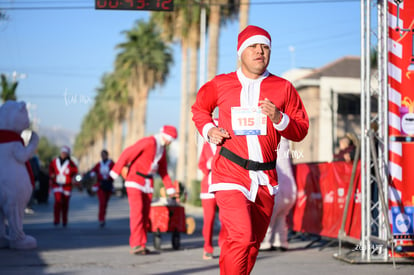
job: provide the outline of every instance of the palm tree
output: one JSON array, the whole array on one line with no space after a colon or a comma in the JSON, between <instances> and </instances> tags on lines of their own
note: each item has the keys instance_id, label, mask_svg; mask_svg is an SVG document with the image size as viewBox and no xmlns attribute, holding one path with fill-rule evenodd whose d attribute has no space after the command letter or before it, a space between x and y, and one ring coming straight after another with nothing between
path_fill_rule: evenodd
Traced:
<instances>
[{"instance_id":1,"label":"palm tree","mask_svg":"<svg viewBox=\"0 0 414 275\"><path fill-rule=\"evenodd\" d=\"M239 0L217 0L210 3L209 7L208 32L208 39L209 43L208 48L207 80L211 80L217 73L218 64L219 48L220 27L228 21L235 19L238 13L239 7Z\"/></svg>"},{"instance_id":2,"label":"palm tree","mask_svg":"<svg viewBox=\"0 0 414 275\"><path fill-rule=\"evenodd\" d=\"M188 68L189 36L189 26L191 22L190 16L193 5L186 0L175 0L175 12L163 13L155 12L151 14L151 19L159 25L163 31L163 39L168 42L179 42L181 46L181 100L179 132L179 153L176 172L177 181L184 182L188 187L189 185L187 179L187 159L188 129L188 119L190 106L188 99Z\"/></svg>"},{"instance_id":3,"label":"palm tree","mask_svg":"<svg viewBox=\"0 0 414 275\"><path fill-rule=\"evenodd\" d=\"M249 20L250 1L251 0L242 0L242 1L240 4L239 21L239 25L240 31L247 27Z\"/></svg>"},{"instance_id":4,"label":"palm tree","mask_svg":"<svg viewBox=\"0 0 414 275\"><path fill-rule=\"evenodd\" d=\"M143 21L139 20L131 30L123 32L126 34L127 41L116 46L122 50L116 57L116 71L122 72L128 75L127 85L129 94L132 100L132 109L130 120L128 126L128 145L137 139L142 138L145 132L146 120L147 98L150 90L154 88L157 84L162 85L165 81L169 72L169 68L173 61L170 47L162 40L160 32L156 25L151 21L147 23Z\"/></svg>"},{"instance_id":5,"label":"palm tree","mask_svg":"<svg viewBox=\"0 0 414 275\"><path fill-rule=\"evenodd\" d=\"M94 133L95 131L93 113L91 109L83 119L80 132L76 137L74 144L74 153L79 159L82 164L81 169L86 168L90 166L92 162L89 160L91 148L93 148L94 140Z\"/></svg>"},{"instance_id":6,"label":"palm tree","mask_svg":"<svg viewBox=\"0 0 414 275\"><path fill-rule=\"evenodd\" d=\"M2 74L1 75L1 98L3 102L7 101L8 100L17 100L16 91L18 84L18 82L14 81L11 83L8 82L6 75Z\"/></svg>"},{"instance_id":7,"label":"palm tree","mask_svg":"<svg viewBox=\"0 0 414 275\"><path fill-rule=\"evenodd\" d=\"M195 6L189 13L189 22L190 22L188 34L189 58L189 82L188 105L191 106L194 104L198 90L198 53L200 37L200 14L201 10L200 6ZM187 124L188 122L187 141L187 174L186 176L188 185L191 193L191 185L192 181L197 179L198 161L198 133L192 120L192 113L188 111Z\"/></svg>"},{"instance_id":8,"label":"palm tree","mask_svg":"<svg viewBox=\"0 0 414 275\"><path fill-rule=\"evenodd\" d=\"M114 131L119 123L119 121L123 121L122 112L127 104L127 101L120 88L121 83L114 74L105 74L101 80L101 86L97 90L97 95L95 98L95 103L83 121L80 134L76 137L75 144L75 148L74 152L76 153L84 167L87 167L96 161L99 157L99 151L105 148L113 152L115 142L112 140L118 136Z\"/></svg>"},{"instance_id":9,"label":"palm tree","mask_svg":"<svg viewBox=\"0 0 414 275\"><path fill-rule=\"evenodd\" d=\"M86 156L87 158L86 166L81 168L89 169L92 164L96 162L99 157L99 152L102 148L104 143L105 132L111 120L110 119L105 107L105 102L103 99L104 94L104 90L100 90L95 98L95 102L93 106L85 118L82 124L81 129L81 135L78 135L75 141L74 151L80 159Z\"/></svg>"},{"instance_id":10,"label":"palm tree","mask_svg":"<svg viewBox=\"0 0 414 275\"><path fill-rule=\"evenodd\" d=\"M245 29L248 25L249 19L250 1L251 0L241 0L240 6L239 17L239 30L240 32ZM240 61L238 59L237 61L237 67L241 66L240 65Z\"/></svg>"},{"instance_id":11,"label":"palm tree","mask_svg":"<svg viewBox=\"0 0 414 275\"><path fill-rule=\"evenodd\" d=\"M113 120L113 124L110 135L111 135L112 144L108 143L108 148L111 148L110 153L113 159L117 159L120 155L124 147L125 137L124 139L123 127L127 112L125 111L129 108L131 108L131 104L129 100L126 82L127 77L122 75L122 72L116 72L115 74L111 74L108 78L106 84L107 91L106 98L108 102L108 110Z\"/></svg>"}]
</instances>

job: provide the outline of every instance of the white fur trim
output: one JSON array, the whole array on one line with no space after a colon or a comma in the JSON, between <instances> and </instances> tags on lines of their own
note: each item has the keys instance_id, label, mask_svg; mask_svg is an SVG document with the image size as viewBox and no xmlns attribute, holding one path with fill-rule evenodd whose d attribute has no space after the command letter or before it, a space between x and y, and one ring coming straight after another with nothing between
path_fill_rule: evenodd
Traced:
<instances>
[{"instance_id":1,"label":"white fur trim","mask_svg":"<svg viewBox=\"0 0 414 275\"><path fill-rule=\"evenodd\" d=\"M167 141L171 142L175 139L173 137L165 133L161 133L161 136L165 138Z\"/></svg>"},{"instance_id":2,"label":"white fur trim","mask_svg":"<svg viewBox=\"0 0 414 275\"><path fill-rule=\"evenodd\" d=\"M242 53L248 46L255 44L264 44L270 47L271 47L271 42L266 36L262 35L254 35L245 40L240 47L237 53L240 58Z\"/></svg>"},{"instance_id":3,"label":"white fur trim","mask_svg":"<svg viewBox=\"0 0 414 275\"><path fill-rule=\"evenodd\" d=\"M209 190L209 192L213 192L227 190L237 190L241 192L245 195L246 198L250 200L254 202L255 200L255 198L252 200L251 197L249 190L242 186L238 184L234 183L220 183L216 184L210 185Z\"/></svg>"},{"instance_id":4,"label":"white fur trim","mask_svg":"<svg viewBox=\"0 0 414 275\"><path fill-rule=\"evenodd\" d=\"M200 199L214 199L215 197L216 196L212 193L200 193Z\"/></svg>"},{"instance_id":5,"label":"white fur trim","mask_svg":"<svg viewBox=\"0 0 414 275\"><path fill-rule=\"evenodd\" d=\"M209 142L208 131L212 128L217 127L217 126L213 124L215 123L208 123L203 127L202 132L203 136L205 140Z\"/></svg>"},{"instance_id":6,"label":"white fur trim","mask_svg":"<svg viewBox=\"0 0 414 275\"><path fill-rule=\"evenodd\" d=\"M111 170L109 174L113 180L114 179L115 179L119 177L119 174L118 174L112 170Z\"/></svg>"},{"instance_id":7,"label":"white fur trim","mask_svg":"<svg viewBox=\"0 0 414 275\"><path fill-rule=\"evenodd\" d=\"M141 190L144 193L149 193L149 194L153 193L153 188L152 188L147 184L144 186L141 185L135 182L130 181L126 181L125 183L125 187L134 188Z\"/></svg>"},{"instance_id":8,"label":"white fur trim","mask_svg":"<svg viewBox=\"0 0 414 275\"><path fill-rule=\"evenodd\" d=\"M243 193L244 196L249 200L253 202L255 202L258 189L258 185L253 183L252 183L250 191L243 186L240 185L235 183L216 183L218 184L213 184L209 186L209 193L213 193L218 191L231 190L237 190ZM270 195L273 195L278 192L279 187L278 186L274 186L274 187L269 184L262 185L267 187Z\"/></svg>"},{"instance_id":9,"label":"white fur trim","mask_svg":"<svg viewBox=\"0 0 414 275\"><path fill-rule=\"evenodd\" d=\"M175 188L168 188L166 191L167 194L170 195L177 193L176 192Z\"/></svg>"},{"instance_id":10,"label":"white fur trim","mask_svg":"<svg viewBox=\"0 0 414 275\"><path fill-rule=\"evenodd\" d=\"M280 122L277 124L273 123L275 129L279 131L282 131L286 129L290 121L289 117L283 113L280 114L282 114L282 118Z\"/></svg>"},{"instance_id":11,"label":"white fur trim","mask_svg":"<svg viewBox=\"0 0 414 275\"><path fill-rule=\"evenodd\" d=\"M70 196L71 195L71 191L64 190L62 186L58 186L60 187L55 187L51 190L53 190L53 193L62 193L67 196Z\"/></svg>"}]
</instances>

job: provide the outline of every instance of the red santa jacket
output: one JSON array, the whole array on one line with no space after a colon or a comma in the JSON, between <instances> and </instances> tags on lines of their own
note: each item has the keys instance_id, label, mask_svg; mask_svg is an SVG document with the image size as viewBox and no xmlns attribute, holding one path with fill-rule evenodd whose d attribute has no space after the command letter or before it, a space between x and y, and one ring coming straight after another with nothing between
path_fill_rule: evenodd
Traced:
<instances>
[{"instance_id":1,"label":"red santa jacket","mask_svg":"<svg viewBox=\"0 0 414 275\"><path fill-rule=\"evenodd\" d=\"M78 169L76 165L73 161L68 158L66 158L61 164L61 160L60 157L56 157L58 158L53 159L49 166L49 174L51 181L52 179L53 184L67 187L71 186L72 182L72 178L78 173Z\"/></svg>"},{"instance_id":2,"label":"red santa jacket","mask_svg":"<svg viewBox=\"0 0 414 275\"><path fill-rule=\"evenodd\" d=\"M281 136L293 141L301 141L307 134L309 122L305 108L297 92L291 83L286 80L266 72L258 79L247 79L240 70L227 74L219 75L204 85L197 94L196 102L192 105L193 120L198 131L207 139L207 131L214 126L211 114L217 106L219 110L219 125L228 131L231 137L216 149L218 150L223 146L243 158L260 162L271 162L277 159L277 147ZM216 154L213 161L212 170L212 184L210 188L210 192L221 190L240 190L250 201L255 201L256 196L259 185L267 185L271 194L275 194L277 183L276 169L260 171L247 170L243 168L219 154ZM268 117L266 121L266 135L236 135L232 128L232 107L259 107L259 101L267 98L280 109L283 114L282 120L275 126Z\"/></svg>"},{"instance_id":3,"label":"red santa jacket","mask_svg":"<svg viewBox=\"0 0 414 275\"><path fill-rule=\"evenodd\" d=\"M165 186L167 194L174 194L175 189L168 174L166 152L165 148L161 143L159 135L153 135L155 136L144 137L131 146L127 148L123 151L110 172L110 176L115 179L121 174L123 167L130 165L128 174L125 180L125 186L139 189L145 193L153 193L153 177L156 172L160 175Z\"/></svg>"},{"instance_id":4,"label":"red santa jacket","mask_svg":"<svg viewBox=\"0 0 414 275\"><path fill-rule=\"evenodd\" d=\"M92 171L97 174L97 181L100 182L103 180L112 180L112 179L109 174L114 165L114 163L111 159L107 159L104 163L103 160L102 160L95 165L91 170Z\"/></svg>"},{"instance_id":5,"label":"red santa jacket","mask_svg":"<svg viewBox=\"0 0 414 275\"><path fill-rule=\"evenodd\" d=\"M209 193L209 187L211 183L211 168L213 157L216 152L217 146L214 144L210 144L212 143L204 142L203 147L200 155L198 167L203 173L203 178L201 182L201 188L200 197L201 199L205 199L214 198L215 197L213 193Z\"/></svg>"}]
</instances>

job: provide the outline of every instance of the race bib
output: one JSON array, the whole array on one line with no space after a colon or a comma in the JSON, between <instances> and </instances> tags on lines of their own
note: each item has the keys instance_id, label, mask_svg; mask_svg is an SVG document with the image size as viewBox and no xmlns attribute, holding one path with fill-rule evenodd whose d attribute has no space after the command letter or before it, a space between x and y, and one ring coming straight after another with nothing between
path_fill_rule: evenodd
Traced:
<instances>
[{"instance_id":1,"label":"race bib","mask_svg":"<svg viewBox=\"0 0 414 275\"><path fill-rule=\"evenodd\" d=\"M267 131L267 119L266 115L262 114L261 108L257 107L231 107L231 116L232 126L233 130L236 135L266 135Z\"/></svg>"},{"instance_id":2,"label":"race bib","mask_svg":"<svg viewBox=\"0 0 414 275\"><path fill-rule=\"evenodd\" d=\"M57 174L56 181L58 184L65 184L66 182L66 177L63 175L59 174L58 176Z\"/></svg>"},{"instance_id":3,"label":"race bib","mask_svg":"<svg viewBox=\"0 0 414 275\"><path fill-rule=\"evenodd\" d=\"M100 172L103 177L106 178L108 177L110 170L109 172L109 167L105 166L101 166L100 168Z\"/></svg>"}]
</instances>

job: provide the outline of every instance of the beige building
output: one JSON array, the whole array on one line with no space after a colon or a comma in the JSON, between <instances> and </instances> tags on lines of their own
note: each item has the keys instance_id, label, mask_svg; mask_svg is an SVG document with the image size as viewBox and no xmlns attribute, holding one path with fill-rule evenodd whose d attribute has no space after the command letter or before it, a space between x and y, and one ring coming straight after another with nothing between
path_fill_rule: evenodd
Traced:
<instances>
[{"instance_id":1,"label":"beige building","mask_svg":"<svg viewBox=\"0 0 414 275\"><path fill-rule=\"evenodd\" d=\"M292 155L294 163L312 162L323 162L332 161L334 152L336 153L338 139L348 133L352 133L359 137L360 135L360 58L347 56L337 60L322 67L317 69L295 69L284 74L283 77L291 81L299 93L308 112L310 125L307 137L301 142L291 144Z\"/></svg>"}]
</instances>

